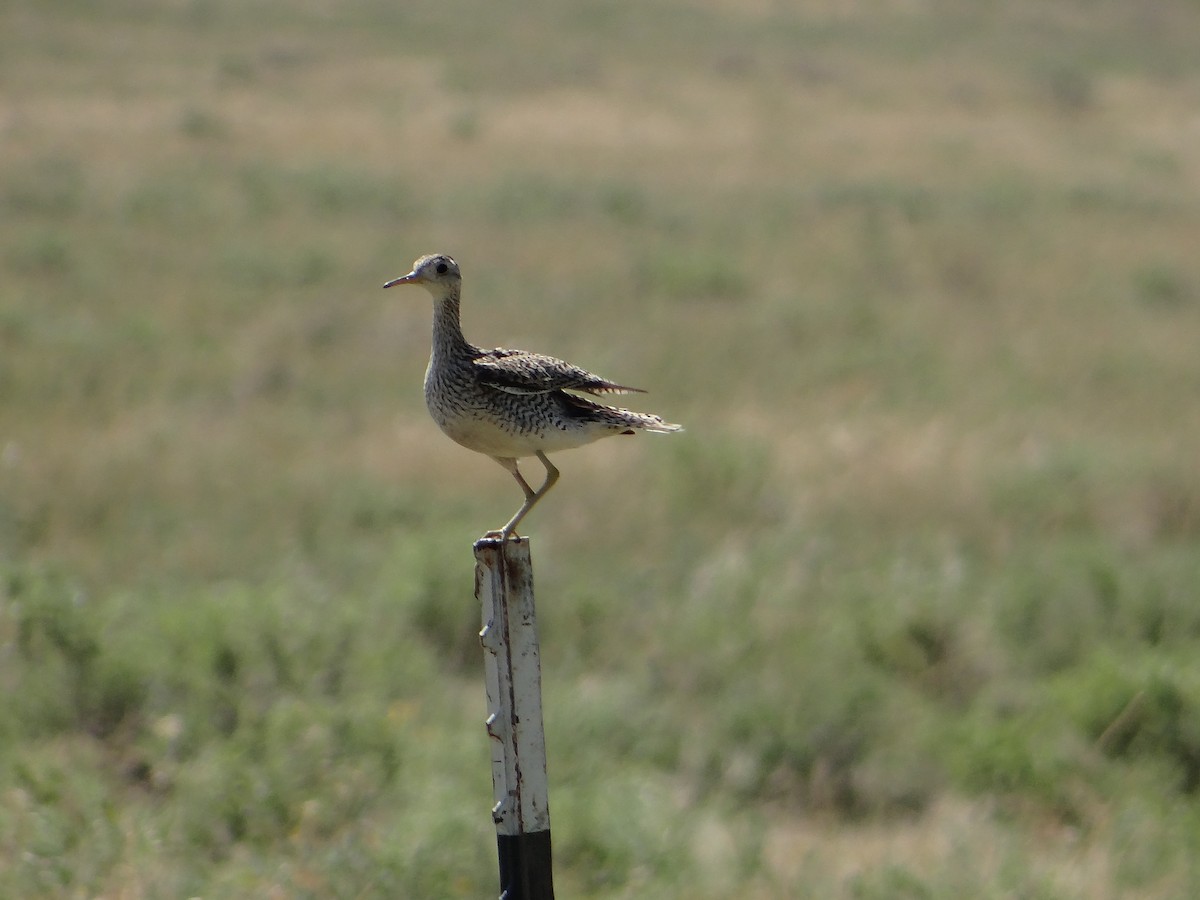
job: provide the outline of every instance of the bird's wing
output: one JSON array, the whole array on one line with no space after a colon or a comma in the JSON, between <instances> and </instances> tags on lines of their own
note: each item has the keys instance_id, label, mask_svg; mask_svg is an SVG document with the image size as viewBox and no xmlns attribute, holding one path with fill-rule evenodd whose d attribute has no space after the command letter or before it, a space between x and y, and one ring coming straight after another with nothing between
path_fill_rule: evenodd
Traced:
<instances>
[{"instance_id":1,"label":"bird's wing","mask_svg":"<svg viewBox=\"0 0 1200 900\"><path fill-rule=\"evenodd\" d=\"M474 359L473 365L481 383L499 390L519 394L545 393L557 390L573 390L592 394L642 392L638 389L617 384L557 358L522 351L497 348L492 350L480 350Z\"/></svg>"}]
</instances>

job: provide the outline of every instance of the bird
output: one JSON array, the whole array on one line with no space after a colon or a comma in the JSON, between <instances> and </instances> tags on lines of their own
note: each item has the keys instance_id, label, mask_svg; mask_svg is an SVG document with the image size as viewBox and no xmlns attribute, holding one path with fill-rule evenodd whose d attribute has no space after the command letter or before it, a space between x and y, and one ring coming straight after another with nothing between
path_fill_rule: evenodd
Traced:
<instances>
[{"instance_id":1,"label":"bird","mask_svg":"<svg viewBox=\"0 0 1200 900\"><path fill-rule=\"evenodd\" d=\"M499 348L485 350L465 340L460 324L462 277L459 265L449 254L437 253L418 257L409 273L385 282L384 289L402 285L421 285L433 298L432 350L424 378L424 396L429 413L444 433L460 445L492 458L513 476L525 496L523 504L501 529L487 532L483 538L499 539L504 546L521 521L557 482L561 474L546 454L578 447L608 436L641 432L672 433L682 431L682 426L664 421L660 416L601 404L579 396L645 392L609 380L557 358L525 351ZM542 487L534 491L519 469L518 460L533 456L546 468Z\"/></svg>"}]
</instances>

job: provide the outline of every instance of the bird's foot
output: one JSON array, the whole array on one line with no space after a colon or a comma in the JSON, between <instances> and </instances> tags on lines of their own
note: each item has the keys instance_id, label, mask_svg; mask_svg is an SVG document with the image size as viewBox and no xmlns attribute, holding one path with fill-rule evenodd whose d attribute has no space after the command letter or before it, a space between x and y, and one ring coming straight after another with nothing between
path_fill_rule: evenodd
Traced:
<instances>
[{"instance_id":1,"label":"bird's foot","mask_svg":"<svg viewBox=\"0 0 1200 900\"><path fill-rule=\"evenodd\" d=\"M518 541L522 539L520 535L513 532L507 532L503 530L489 530L482 536L481 540L494 540L507 541L510 537Z\"/></svg>"}]
</instances>

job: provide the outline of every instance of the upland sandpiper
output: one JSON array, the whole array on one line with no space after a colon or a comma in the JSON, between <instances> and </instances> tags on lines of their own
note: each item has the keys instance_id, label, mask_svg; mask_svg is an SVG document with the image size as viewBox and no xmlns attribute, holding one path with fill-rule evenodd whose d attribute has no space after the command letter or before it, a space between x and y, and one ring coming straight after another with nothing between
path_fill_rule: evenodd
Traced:
<instances>
[{"instance_id":1,"label":"upland sandpiper","mask_svg":"<svg viewBox=\"0 0 1200 900\"><path fill-rule=\"evenodd\" d=\"M503 528L485 535L506 541L526 514L555 485L560 473L545 454L578 447L607 436L642 431L667 433L683 430L657 416L598 404L570 392L593 394L643 392L636 388L620 385L553 357L511 349L480 349L463 338L460 322L461 271L456 261L446 254L433 254L417 258L410 273L386 282L385 288L403 284L420 284L432 294L434 305L431 354L424 381L424 395L430 414L447 436L467 448L491 457L512 474L526 497L522 506ZM535 492L518 469L518 459L536 455L546 469L545 483Z\"/></svg>"}]
</instances>

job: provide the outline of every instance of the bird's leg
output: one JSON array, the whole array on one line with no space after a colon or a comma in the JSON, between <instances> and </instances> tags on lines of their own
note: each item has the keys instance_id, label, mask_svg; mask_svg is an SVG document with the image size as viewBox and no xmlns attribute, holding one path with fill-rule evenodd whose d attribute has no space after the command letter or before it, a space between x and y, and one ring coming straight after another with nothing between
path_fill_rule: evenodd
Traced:
<instances>
[{"instance_id":1,"label":"bird's leg","mask_svg":"<svg viewBox=\"0 0 1200 900\"><path fill-rule=\"evenodd\" d=\"M536 455L545 467L546 476L542 486L536 492L528 493L528 484L524 485L527 490L525 503L501 531L502 539L506 540L508 535L513 533L516 526L532 508L554 485L560 476L560 472L549 460L542 451L537 451Z\"/></svg>"},{"instance_id":2,"label":"bird's leg","mask_svg":"<svg viewBox=\"0 0 1200 900\"><path fill-rule=\"evenodd\" d=\"M498 538L505 541L512 532L516 524L532 505L537 495L519 471L517 459L508 457L492 457L514 477L526 498L525 503L509 523L500 530L491 530L485 533L484 538Z\"/></svg>"},{"instance_id":3,"label":"bird's leg","mask_svg":"<svg viewBox=\"0 0 1200 900\"><path fill-rule=\"evenodd\" d=\"M547 493L555 484L559 478L560 474L559 470L553 465L542 451L537 451L536 455L543 464L546 470L546 477L542 486L536 493L536 499L539 499Z\"/></svg>"},{"instance_id":4,"label":"bird's leg","mask_svg":"<svg viewBox=\"0 0 1200 900\"><path fill-rule=\"evenodd\" d=\"M537 451L536 455L546 469L546 477L541 487L536 492L532 489L520 473L515 459L495 457L497 461L514 476L526 496L525 502L508 523L498 532L490 532L484 537L498 537L505 542L510 535L514 534L516 526L532 508L554 485L559 478L560 472L549 460L542 451Z\"/></svg>"}]
</instances>

